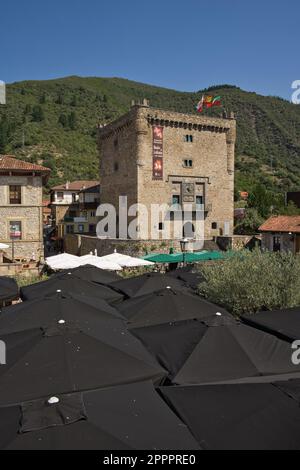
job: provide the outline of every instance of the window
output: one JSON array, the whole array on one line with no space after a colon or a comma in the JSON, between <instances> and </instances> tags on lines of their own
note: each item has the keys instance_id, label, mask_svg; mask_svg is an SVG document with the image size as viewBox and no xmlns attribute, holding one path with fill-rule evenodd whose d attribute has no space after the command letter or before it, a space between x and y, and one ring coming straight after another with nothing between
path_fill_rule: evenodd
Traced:
<instances>
[{"instance_id":1,"label":"window","mask_svg":"<svg viewBox=\"0 0 300 470\"><path fill-rule=\"evenodd\" d=\"M276 252L281 251L281 237L279 236L274 236L273 239L273 251Z\"/></svg>"},{"instance_id":2,"label":"window","mask_svg":"<svg viewBox=\"0 0 300 470\"><path fill-rule=\"evenodd\" d=\"M185 142L193 143L193 135L185 135L185 139L184 137Z\"/></svg>"},{"instance_id":3,"label":"window","mask_svg":"<svg viewBox=\"0 0 300 470\"><path fill-rule=\"evenodd\" d=\"M57 199L59 200L63 200L64 198L64 193L62 192L57 192Z\"/></svg>"},{"instance_id":4,"label":"window","mask_svg":"<svg viewBox=\"0 0 300 470\"><path fill-rule=\"evenodd\" d=\"M89 232L91 233L95 233L96 232L96 228L95 224L90 224L89 227Z\"/></svg>"},{"instance_id":5,"label":"window","mask_svg":"<svg viewBox=\"0 0 300 470\"><path fill-rule=\"evenodd\" d=\"M218 226L217 222L213 222L212 225L212 229L214 230L218 228Z\"/></svg>"},{"instance_id":6,"label":"window","mask_svg":"<svg viewBox=\"0 0 300 470\"><path fill-rule=\"evenodd\" d=\"M72 203L75 203L77 201L76 194L77 193L72 193Z\"/></svg>"},{"instance_id":7,"label":"window","mask_svg":"<svg viewBox=\"0 0 300 470\"><path fill-rule=\"evenodd\" d=\"M21 186L19 185L12 185L10 186L9 187L9 198L10 204L21 204Z\"/></svg>"},{"instance_id":8,"label":"window","mask_svg":"<svg viewBox=\"0 0 300 470\"><path fill-rule=\"evenodd\" d=\"M21 221L10 221L10 228L9 226L10 234L10 239L19 240L22 238L22 234Z\"/></svg>"},{"instance_id":9,"label":"window","mask_svg":"<svg viewBox=\"0 0 300 470\"><path fill-rule=\"evenodd\" d=\"M84 224L79 224L78 227L78 232L83 233L84 231Z\"/></svg>"},{"instance_id":10,"label":"window","mask_svg":"<svg viewBox=\"0 0 300 470\"><path fill-rule=\"evenodd\" d=\"M196 205L203 205L203 196L199 195L197 196L196 197Z\"/></svg>"},{"instance_id":11,"label":"window","mask_svg":"<svg viewBox=\"0 0 300 470\"><path fill-rule=\"evenodd\" d=\"M180 203L180 195L172 195L172 205L179 205Z\"/></svg>"},{"instance_id":12,"label":"window","mask_svg":"<svg viewBox=\"0 0 300 470\"><path fill-rule=\"evenodd\" d=\"M163 230L164 228L164 224L161 222L160 221L158 228L159 230Z\"/></svg>"},{"instance_id":13,"label":"window","mask_svg":"<svg viewBox=\"0 0 300 470\"><path fill-rule=\"evenodd\" d=\"M95 211L91 211L90 213L90 217L95 217L96 216L96 212Z\"/></svg>"},{"instance_id":14,"label":"window","mask_svg":"<svg viewBox=\"0 0 300 470\"><path fill-rule=\"evenodd\" d=\"M183 161L183 165L185 168L189 168L193 167L193 160L191 159L184 159Z\"/></svg>"},{"instance_id":15,"label":"window","mask_svg":"<svg viewBox=\"0 0 300 470\"><path fill-rule=\"evenodd\" d=\"M119 168L119 165L116 161L114 164L114 171L117 172Z\"/></svg>"},{"instance_id":16,"label":"window","mask_svg":"<svg viewBox=\"0 0 300 470\"><path fill-rule=\"evenodd\" d=\"M67 224L66 229L67 234L74 233L74 225L68 225Z\"/></svg>"}]
</instances>

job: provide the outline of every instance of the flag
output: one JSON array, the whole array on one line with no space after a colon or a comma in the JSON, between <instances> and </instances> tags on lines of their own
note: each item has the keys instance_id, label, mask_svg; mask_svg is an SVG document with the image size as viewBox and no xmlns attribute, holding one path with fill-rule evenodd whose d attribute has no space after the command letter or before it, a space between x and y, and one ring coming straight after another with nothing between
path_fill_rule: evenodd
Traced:
<instances>
[{"instance_id":1,"label":"flag","mask_svg":"<svg viewBox=\"0 0 300 470\"><path fill-rule=\"evenodd\" d=\"M212 107L213 100L213 96L209 95L210 96L206 96L204 100L204 104L206 108L208 108Z\"/></svg>"},{"instance_id":2,"label":"flag","mask_svg":"<svg viewBox=\"0 0 300 470\"><path fill-rule=\"evenodd\" d=\"M214 97L212 102L212 106L220 106L221 104L221 96L217 96L215 97Z\"/></svg>"},{"instance_id":3,"label":"flag","mask_svg":"<svg viewBox=\"0 0 300 470\"><path fill-rule=\"evenodd\" d=\"M204 98L204 94L201 99L196 106L196 110L199 112L202 112L203 110Z\"/></svg>"}]
</instances>

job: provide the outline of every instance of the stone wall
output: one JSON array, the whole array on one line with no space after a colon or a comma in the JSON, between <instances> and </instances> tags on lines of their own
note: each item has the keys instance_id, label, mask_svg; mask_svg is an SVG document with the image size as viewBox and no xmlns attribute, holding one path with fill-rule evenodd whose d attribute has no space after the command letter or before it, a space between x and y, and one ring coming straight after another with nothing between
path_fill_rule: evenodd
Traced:
<instances>
[{"instance_id":1,"label":"stone wall","mask_svg":"<svg viewBox=\"0 0 300 470\"><path fill-rule=\"evenodd\" d=\"M0 176L0 242L8 244L11 247L6 251L9 257L12 252L12 243L10 237L10 221L21 221L22 236L22 240L15 240L14 245L14 255L16 259L24 259L29 260L34 257L36 260L43 259L44 255L43 242L43 222L42 189L42 178L39 176ZM22 204L9 204L9 185L21 185L21 196Z\"/></svg>"},{"instance_id":2,"label":"stone wall","mask_svg":"<svg viewBox=\"0 0 300 470\"><path fill-rule=\"evenodd\" d=\"M234 235L230 237L216 237L216 242L220 249L225 251L230 250L239 250L247 248L251 249L257 246L261 245L261 235Z\"/></svg>"}]
</instances>

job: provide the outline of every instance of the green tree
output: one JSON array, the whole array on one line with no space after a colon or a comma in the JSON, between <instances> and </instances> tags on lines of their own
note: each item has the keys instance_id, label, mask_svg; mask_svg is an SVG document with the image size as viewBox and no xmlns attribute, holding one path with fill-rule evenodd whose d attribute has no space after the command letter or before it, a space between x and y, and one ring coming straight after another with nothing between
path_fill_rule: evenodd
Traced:
<instances>
[{"instance_id":1,"label":"green tree","mask_svg":"<svg viewBox=\"0 0 300 470\"><path fill-rule=\"evenodd\" d=\"M71 130L75 130L77 126L77 117L75 112L71 112L68 117L68 123L69 127Z\"/></svg>"},{"instance_id":2,"label":"green tree","mask_svg":"<svg viewBox=\"0 0 300 470\"><path fill-rule=\"evenodd\" d=\"M67 127L68 123L68 120L66 115L65 114L61 114L59 117L58 121L60 125L61 124L63 127Z\"/></svg>"},{"instance_id":3,"label":"green tree","mask_svg":"<svg viewBox=\"0 0 300 470\"><path fill-rule=\"evenodd\" d=\"M40 122L44 120L44 113L42 107L38 105L37 105L33 107L32 114L32 120L35 122Z\"/></svg>"},{"instance_id":4,"label":"green tree","mask_svg":"<svg viewBox=\"0 0 300 470\"><path fill-rule=\"evenodd\" d=\"M235 232L236 234L247 235L252 235L257 233L258 229L265 219L259 215L257 209L253 208L249 208L245 210L245 215L243 219L238 220L235 226Z\"/></svg>"},{"instance_id":5,"label":"green tree","mask_svg":"<svg viewBox=\"0 0 300 470\"><path fill-rule=\"evenodd\" d=\"M212 265L206 265L200 269L206 281L199 285L199 293L215 303L223 306L236 315L248 313L254 313L260 310L271 310L292 307L300 305L300 257L296 256L291 253L283 253L263 252L257 249L252 252L245 250L238 252L227 258L224 262Z\"/></svg>"}]
</instances>

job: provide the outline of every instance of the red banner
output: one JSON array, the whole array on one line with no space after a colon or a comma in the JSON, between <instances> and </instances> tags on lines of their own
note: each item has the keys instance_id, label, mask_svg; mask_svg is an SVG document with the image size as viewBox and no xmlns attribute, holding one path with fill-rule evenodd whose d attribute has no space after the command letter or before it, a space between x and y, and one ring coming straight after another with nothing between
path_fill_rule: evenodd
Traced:
<instances>
[{"instance_id":1,"label":"red banner","mask_svg":"<svg viewBox=\"0 0 300 470\"><path fill-rule=\"evenodd\" d=\"M153 129L153 179L160 180L164 179L163 178L163 127L158 126L154 126Z\"/></svg>"}]
</instances>

